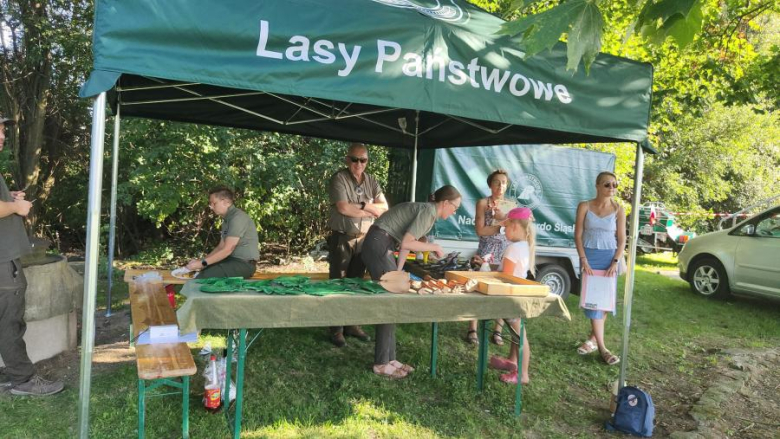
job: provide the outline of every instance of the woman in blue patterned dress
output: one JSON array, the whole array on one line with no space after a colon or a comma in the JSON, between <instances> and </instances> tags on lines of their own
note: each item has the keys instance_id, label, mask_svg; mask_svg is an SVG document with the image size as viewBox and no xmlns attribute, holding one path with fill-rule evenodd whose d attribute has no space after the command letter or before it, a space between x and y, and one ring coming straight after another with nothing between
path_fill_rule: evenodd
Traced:
<instances>
[{"instance_id":1,"label":"woman in blue patterned dress","mask_svg":"<svg viewBox=\"0 0 780 439\"><path fill-rule=\"evenodd\" d=\"M498 169L491 173L486 180L491 191L491 195L478 201L476 207L475 224L476 232L479 237L479 242L476 254L483 260L495 264L499 263L505 250L509 244L505 234L501 233L501 228L506 217L506 212L501 209L501 205L506 203L504 196L510 183L506 170ZM501 334L503 327L503 320L498 319L496 322L491 341L499 346L504 344ZM466 340L475 345L479 344L476 330L477 322L470 320Z\"/></svg>"}]
</instances>

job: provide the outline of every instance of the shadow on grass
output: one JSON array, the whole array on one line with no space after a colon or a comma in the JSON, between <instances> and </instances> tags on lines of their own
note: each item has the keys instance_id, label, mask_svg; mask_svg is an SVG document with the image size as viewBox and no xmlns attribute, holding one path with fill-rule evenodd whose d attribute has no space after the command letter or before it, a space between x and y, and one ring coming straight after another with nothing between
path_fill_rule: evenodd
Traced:
<instances>
[{"instance_id":1,"label":"shadow on grass","mask_svg":"<svg viewBox=\"0 0 780 439\"><path fill-rule=\"evenodd\" d=\"M372 375L373 345L348 338L349 346L340 350L329 343L326 328L265 330L248 352L242 437L331 437L348 438L379 437L553 437L613 437L602 430L608 416L609 384L618 377L619 367L607 367L597 355L579 356L574 350L587 336L591 325L577 308L579 298L571 295L566 301L573 321L549 318L529 319L528 334L532 352L531 384L523 389L523 417L513 418L514 387L499 382L496 371L487 371L483 393L475 392L476 349L465 343L466 322L440 324L438 378L430 377L430 324L398 325L398 359L418 367L409 379L393 381ZM685 283L642 270L636 273L628 366L628 382L648 390L657 401L657 437L666 437L674 431L690 431L689 400L678 395L699 395L707 386L707 368L717 360L710 352L733 347L767 347L780 345L780 303L747 297L715 302L693 294ZM134 363L92 376L91 438L124 438L137 436L137 376ZM8 410L0 411L0 422L9 438L75 437L79 388L68 388L63 393L47 399L0 397ZM181 420L180 399L176 396L148 399L146 414L146 437L178 437ZM190 396L192 437L229 438L224 416L209 414L202 409L203 377L194 376ZM623 302L616 317L606 318L606 346L619 354L623 327ZM204 331L200 340L222 341L225 331ZM490 345L490 353L506 354L509 348ZM196 357L200 374L204 362ZM192 346L195 357L201 346ZM365 328L373 337L373 327Z\"/></svg>"}]
</instances>

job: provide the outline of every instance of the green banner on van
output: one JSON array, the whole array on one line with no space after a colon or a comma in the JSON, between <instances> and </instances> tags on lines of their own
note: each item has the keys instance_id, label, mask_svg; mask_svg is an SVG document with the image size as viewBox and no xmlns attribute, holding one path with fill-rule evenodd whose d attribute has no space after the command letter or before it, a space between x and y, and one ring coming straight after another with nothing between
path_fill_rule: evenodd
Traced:
<instances>
[{"instance_id":1,"label":"green banner on van","mask_svg":"<svg viewBox=\"0 0 780 439\"><path fill-rule=\"evenodd\" d=\"M613 154L547 145L502 145L487 147L445 148L420 152L417 200L424 200L437 188L446 184L454 185L461 193L463 197L460 209L446 221L440 220L436 222L433 232L437 239L478 241L474 225L476 202L490 195L487 180L488 175L496 169L506 170L511 181L504 197L519 207L528 207L532 209L537 225L539 245L558 247L573 247L576 206L581 201L595 197L595 178L602 171L615 172L615 158Z\"/></svg>"}]
</instances>

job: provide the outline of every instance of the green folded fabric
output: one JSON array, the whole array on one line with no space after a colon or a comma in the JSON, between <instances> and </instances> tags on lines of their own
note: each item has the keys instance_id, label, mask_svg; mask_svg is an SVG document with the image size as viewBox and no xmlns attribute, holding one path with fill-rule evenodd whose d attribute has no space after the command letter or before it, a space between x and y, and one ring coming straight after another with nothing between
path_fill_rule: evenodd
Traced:
<instances>
[{"instance_id":1,"label":"green folded fabric","mask_svg":"<svg viewBox=\"0 0 780 439\"><path fill-rule=\"evenodd\" d=\"M307 276L297 275L293 276L281 276L272 280L261 280L257 281L247 280L240 277L220 278L214 278L195 280L201 285L200 290L205 293L253 292L270 295L304 295L323 296L335 294L346 294L350 295L361 294L379 294L387 292L377 283L370 280L355 278L334 279L322 281L312 281Z\"/></svg>"}]
</instances>

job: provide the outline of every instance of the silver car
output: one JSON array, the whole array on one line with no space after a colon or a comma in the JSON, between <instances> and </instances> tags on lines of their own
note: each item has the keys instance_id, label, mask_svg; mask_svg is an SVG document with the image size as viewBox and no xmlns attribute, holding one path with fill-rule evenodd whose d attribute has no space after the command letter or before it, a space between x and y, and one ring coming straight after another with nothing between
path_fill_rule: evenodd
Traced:
<instances>
[{"instance_id":1,"label":"silver car","mask_svg":"<svg viewBox=\"0 0 780 439\"><path fill-rule=\"evenodd\" d=\"M695 292L704 296L723 298L733 292L780 299L780 206L775 206L731 228L699 236L687 242L677 257L681 278L687 281Z\"/></svg>"}]
</instances>

